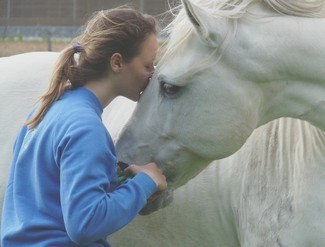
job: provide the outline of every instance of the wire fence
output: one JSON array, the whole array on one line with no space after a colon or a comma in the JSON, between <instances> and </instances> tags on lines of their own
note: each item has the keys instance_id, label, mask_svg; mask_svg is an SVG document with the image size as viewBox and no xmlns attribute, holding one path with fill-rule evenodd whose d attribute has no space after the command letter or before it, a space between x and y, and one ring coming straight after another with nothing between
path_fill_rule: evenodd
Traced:
<instances>
[{"instance_id":1,"label":"wire fence","mask_svg":"<svg viewBox=\"0 0 325 247\"><path fill-rule=\"evenodd\" d=\"M168 4L167 0L132 0L134 1L126 0L51 0L0 0L0 26L9 25L24 25L22 26L31 25L80 25L86 20L93 11L111 8L126 4L135 8L144 13L148 13L154 15L158 15L168 10Z\"/></svg>"},{"instance_id":2,"label":"wire fence","mask_svg":"<svg viewBox=\"0 0 325 247\"><path fill-rule=\"evenodd\" d=\"M65 37L68 36L74 36L76 31L72 31L84 24L94 11L112 8L123 5L128 5L143 12L156 16L157 18L163 25L168 23L168 15L162 14L169 10L170 0L0 0L0 37L5 38L11 35L14 36L20 35L27 36L37 36L40 32L44 37L44 32L52 35L56 33L56 35ZM179 0L174 0L172 4L176 5ZM61 35L59 30L66 30Z\"/></svg>"}]
</instances>

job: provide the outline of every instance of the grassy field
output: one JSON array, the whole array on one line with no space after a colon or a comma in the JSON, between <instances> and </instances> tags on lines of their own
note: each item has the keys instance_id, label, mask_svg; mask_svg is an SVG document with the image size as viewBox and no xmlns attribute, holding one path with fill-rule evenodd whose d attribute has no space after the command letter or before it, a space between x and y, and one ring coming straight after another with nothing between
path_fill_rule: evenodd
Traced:
<instances>
[{"instance_id":1,"label":"grassy field","mask_svg":"<svg viewBox=\"0 0 325 247\"><path fill-rule=\"evenodd\" d=\"M22 53L37 51L47 51L49 50L48 46L49 46L47 42L45 41L34 41L12 40L0 40L0 57L2 57L14 55ZM52 41L51 44L51 50L54 51L60 51L68 45L68 43L67 42L59 41Z\"/></svg>"}]
</instances>

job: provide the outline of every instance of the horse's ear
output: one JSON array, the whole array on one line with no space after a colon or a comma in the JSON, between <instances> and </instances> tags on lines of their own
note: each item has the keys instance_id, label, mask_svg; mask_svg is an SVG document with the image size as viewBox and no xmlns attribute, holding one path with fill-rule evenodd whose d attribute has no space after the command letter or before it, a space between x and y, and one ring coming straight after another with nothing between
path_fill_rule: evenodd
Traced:
<instances>
[{"instance_id":1,"label":"horse's ear","mask_svg":"<svg viewBox=\"0 0 325 247\"><path fill-rule=\"evenodd\" d=\"M217 22L215 18L209 13L205 10L196 5L189 0L182 0L183 5L185 9L187 15L191 22L194 26L197 32L204 42L206 42L210 45L215 47L220 43L223 36L224 26L222 26L224 22Z\"/></svg>"}]
</instances>

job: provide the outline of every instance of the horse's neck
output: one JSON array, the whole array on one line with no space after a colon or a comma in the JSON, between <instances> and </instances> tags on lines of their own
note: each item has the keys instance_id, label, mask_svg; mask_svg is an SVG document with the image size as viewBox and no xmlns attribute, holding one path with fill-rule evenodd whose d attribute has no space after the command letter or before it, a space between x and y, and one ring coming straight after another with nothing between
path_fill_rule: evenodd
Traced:
<instances>
[{"instance_id":1,"label":"horse's neck","mask_svg":"<svg viewBox=\"0 0 325 247\"><path fill-rule=\"evenodd\" d=\"M276 17L257 20L257 25L251 25L250 29L246 38L250 40L251 50L248 53L247 61L255 60L256 66L249 64L247 70L252 72L247 74L249 81L255 81L261 89L263 94L264 100L261 111L263 114L260 124L265 123L280 117L293 117L308 121L319 128L325 131L325 46L325 19L317 18L302 18L290 16L280 15ZM247 32L248 26L245 31Z\"/></svg>"},{"instance_id":2,"label":"horse's neck","mask_svg":"<svg viewBox=\"0 0 325 247\"><path fill-rule=\"evenodd\" d=\"M284 81L274 82L267 85L263 86L264 93L267 97L268 101L264 106L263 118L261 120L261 124L280 117L292 117L307 121L324 131L325 131L325 84L322 85L299 81ZM276 92L271 92L277 87L282 90Z\"/></svg>"}]
</instances>

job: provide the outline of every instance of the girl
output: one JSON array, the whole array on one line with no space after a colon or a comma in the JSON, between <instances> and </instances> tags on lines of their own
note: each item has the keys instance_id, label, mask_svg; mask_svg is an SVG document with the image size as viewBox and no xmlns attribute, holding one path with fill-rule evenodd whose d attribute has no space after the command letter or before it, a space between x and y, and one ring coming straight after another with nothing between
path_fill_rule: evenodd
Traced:
<instances>
[{"instance_id":1,"label":"girl","mask_svg":"<svg viewBox=\"0 0 325 247\"><path fill-rule=\"evenodd\" d=\"M154 162L141 166L131 165L127 171L135 176L122 185L118 185L115 150L110 136L101 120L102 111L114 98L121 95L136 101L147 85L154 69L153 65L158 47L155 21L152 16L143 15L129 8L122 7L98 12L89 21L83 34L78 38L78 42L63 51L55 68L49 89L41 98L39 107L33 111L16 139L12 166L7 188L3 210L1 242L3 246L109 246L106 237L129 223L138 213L146 203L148 198L157 191L165 190L167 186L166 179ZM75 60L76 52L80 57Z\"/></svg>"}]
</instances>

